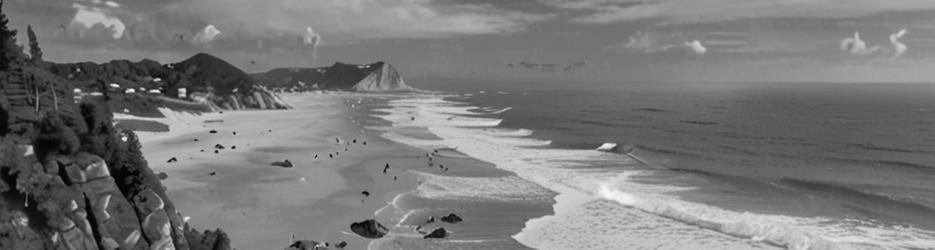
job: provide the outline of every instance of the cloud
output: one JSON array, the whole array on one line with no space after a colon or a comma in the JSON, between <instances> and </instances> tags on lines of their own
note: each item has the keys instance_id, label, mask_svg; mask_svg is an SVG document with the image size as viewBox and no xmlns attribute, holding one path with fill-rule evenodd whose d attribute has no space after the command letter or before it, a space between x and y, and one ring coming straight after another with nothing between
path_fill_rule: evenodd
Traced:
<instances>
[{"instance_id":1,"label":"cloud","mask_svg":"<svg viewBox=\"0 0 935 250\"><path fill-rule=\"evenodd\" d=\"M244 36L262 37L268 35L271 31L289 33L302 36L308 23L316 23L316 32L329 34L329 41L337 41L397 38L443 38L459 36L509 33L526 30L527 25L547 19L552 15L534 14L520 11L500 9L489 4L468 4L451 1L417 0L372 0L294 1L217 0L200 0L198 1L182 1L173 5L174 10L204 23L210 23L223 27L233 27L229 31ZM218 6L238 6L227 8L218 8Z\"/></svg>"},{"instance_id":2,"label":"cloud","mask_svg":"<svg viewBox=\"0 0 935 250\"><path fill-rule=\"evenodd\" d=\"M676 50L691 52L695 54L702 55L708 53L708 48L699 40L683 40L686 35L679 33L660 33L652 32L639 31L628 37L628 41L625 43L606 46L607 49L613 49L622 50L634 53L641 53L646 54Z\"/></svg>"},{"instance_id":3,"label":"cloud","mask_svg":"<svg viewBox=\"0 0 935 250\"><path fill-rule=\"evenodd\" d=\"M902 37L908 33L907 29L901 29L895 33L891 34L889 38L892 45L893 45L894 49L894 53L893 57L899 57L905 53L908 49L908 48L905 44L898 40Z\"/></svg>"},{"instance_id":4,"label":"cloud","mask_svg":"<svg viewBox=\"0 0 935 250\"><path fill-rule=\"evenodd\" d=\"M849 0L844 2L837 0L811 0L807 1L799 0L540 0L540 2L559 8L575 10L585 13L571 19L572 22L585 23L611 23L650 19L662 19L668 21L680 23L697 23L727 21L740 19L757 18L805 17L828 18L846 18L857 17L892 11L910 11L928 9L935 9L935 1L927 0L911 0L889 1L885 4L880 4L879 0Z\"/></svg>"},{"instance_id":5,"label":"cloud","mask_svg":"<svg viewBox=\"0 0 935 250\"><path fill-rule=\"evenodd\" d=\"M119 8L120 6L121 5L117 3L112 1L108 1L104 2L104 4L105 5L112 8Z\"/></svg>"},{"instance_id":6,"label":"cloud","mask_svg":"<svg viewBox=\"0 0 935 250\"><path fill-rule=\"evenodd\" d=\"M698 40L695 40L691 41L686 41L682 44L691 51L695 53L695 54L702 55L707 53L707 48Z\"/></svg>"},{"instance_id":7,"label":"cloud","mask_svg":"<svg viewBox=\"0 0 935 250\"><path fill-rule=\"evenodd\" d=\"M312 27L306 27L306 32L303 37L303 45L310 46L314 49L316 49L322 41L321 35L315 32Z\"/></svg>"},{"instance_id":8,"label":"cloud","mask_svg":"<svg viewBox=\"0 0 935 250\"><path fill-rule=\"evenodd\" d=\"M881 50L879 46L873 46L868 48L866 42L861 39L859 32L855 32L853 37L846 38L840 41L840 49L846 52L851 55L862 56L873 54Z\"/></svg>"},{"instance_id":9,"label":"cloud","mask_svg":"<svg viewBox=\"0 0 935 250\"><path fill-rule=\"evenodd\" d=\"M119 19L110 15L108 10L96 7L91 7L79 4L73 4L72 7L76 9L75 15L71 22L73 24L79 24L86 29L90 29L96 25L100 25L110 30L113 39L120 39L123 35L126 29L126 25Z\"/></svg>"},{"instance_id":10,"label":"cloud","mask_svg":"<svg viewBox=\"0 0 935 250\"><path fill-rule=\"evenodd\" d=\"M196 45L209 46L212 41L216 40L221 33L221 31L217 29L213 24L209 24L199 32L192 38L192 43Z\"/></svg>"}]
</instances>

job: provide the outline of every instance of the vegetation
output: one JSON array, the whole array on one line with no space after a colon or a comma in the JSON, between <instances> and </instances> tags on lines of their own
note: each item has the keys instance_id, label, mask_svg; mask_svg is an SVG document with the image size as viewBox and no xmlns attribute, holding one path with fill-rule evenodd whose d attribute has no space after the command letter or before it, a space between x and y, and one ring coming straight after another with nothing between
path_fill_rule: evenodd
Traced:
<instances>
[{"instance_id":1,"label":"vegetation","mask_svg":"<svg viewBox=\"0 0 935 250\"><path fill-rule=\"evenodd\" d=\"M17 31L8 28L9 21L4 13L0 12L0 71L10 70L10 65L22 60L22 48L16 44L16 39ZM0 0L0 10L2 10L3 1Z\"/></svg>"},{"instance_id":2,"label":"vegetation","mask_svg":"<svg viewBox=\"0 0 935 250\"><path fill-rule=\"evenodd\" d=\"M38 44L36 36L31 26L27 26L27 33L29 41L30 56L30 61L34 63L38 63L42 61L42 53L41 49Z\"/></svg>"}]
</instances>

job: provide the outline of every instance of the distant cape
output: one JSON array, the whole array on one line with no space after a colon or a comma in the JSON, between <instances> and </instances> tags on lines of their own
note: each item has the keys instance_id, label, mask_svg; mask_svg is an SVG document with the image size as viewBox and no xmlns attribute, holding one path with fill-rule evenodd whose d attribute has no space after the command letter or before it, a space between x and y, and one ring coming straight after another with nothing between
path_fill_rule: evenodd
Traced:
<instances>
[{"instance_id":1,"label":"distant cape","mask_svg":"<svg viewBox=\"0 0 935 250\"><path fill-rule=\"evenodd\" d=\"M299 92L321 90L336 90L368 92L411 91L416 90L408 85L394 67L387 63L380 61L375 63L358 65L337 62L331 66L316 68L279 68L263 73L253 74L254 78L262 85L271 90L285 92Z\"/></svg>"}]
</instances>

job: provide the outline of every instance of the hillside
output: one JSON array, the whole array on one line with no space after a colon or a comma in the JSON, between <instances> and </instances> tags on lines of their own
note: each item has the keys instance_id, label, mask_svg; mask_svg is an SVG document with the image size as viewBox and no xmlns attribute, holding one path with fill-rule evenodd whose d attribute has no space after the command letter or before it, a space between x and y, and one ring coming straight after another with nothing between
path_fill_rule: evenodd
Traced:
<instances>
[{"instance_id":1,"label":"hillside","mask_svg":"<svg viewBox=\"0 0 935 250\"><path fill-rule=\"evenodd\" d=\"M163 65L150 59L134 62L126 60L116 60L100 64L87 62L77 63L44 63L41 67L53 74L70 82L73 87L80 89L85 93L104 92L165 96L204 103L217 108L230 110L249 109L286 109L290 107L276 96L257 84L249 75L232 65L216 57L201 52L181 62Z\"/></svg>"},{"instance_id":2,"label":"hillside","mask_svg":"<svg viewBox=\"0 0 935 250\"><path fill-rule=\"evenodd\" d=\"M264 73L252 74L258 83L274 91L295 92L322 90L364 91L368 92L381 91L410 91L415 89L408 86L398 72L389 64L382 61L370 64L356 65L337 62L330 67L310 68L278 68Z\"/></svg>"}]
</instances>

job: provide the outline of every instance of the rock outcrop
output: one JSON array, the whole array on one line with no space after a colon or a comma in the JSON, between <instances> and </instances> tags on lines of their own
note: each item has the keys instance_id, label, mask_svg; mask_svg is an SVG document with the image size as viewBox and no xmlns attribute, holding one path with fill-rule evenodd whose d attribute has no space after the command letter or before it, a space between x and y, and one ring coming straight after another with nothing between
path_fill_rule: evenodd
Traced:
<instances>
[{"instance_id":1,"label":"rock outcrop","mask_svg":"<svg viewBox=\"0 0 935 250\"><path fill-rule=\"evenodd\" d=\"M449 234L449 232L443 228L437 228L430 233L422 237L425 239L439 239L446 238Z\"/></svg>"},{"instance_id":2,"label":"rock outcrop","mask_svg":"<svg viewBox=\"0 0 935 250\"><path fill-rule=\"evenodd\" d=\"M462 218L455 214L452 213L448 215L440 218L441 221L452 224L456 224L461 222L463 221Z\"/></svg>"},{"instance_id":3,"label":"rock outcrop","mask_svg":"<svg viewBox=\"0 0 935 250\"><path fill-rule=\"evenodd\" d=\"M369 92L404 91L411 91L416 90L407 85L396 69L389 64L382 61L370 64L355 65L338 62L329 67L313 68L278 68L264 73L254 74L254 78L262 85L272 90L280 92L300 92L322 90L362 91Z\"/></svg>"},{"instance_id":4,"label":"rock outcrop","mask_svg":"<svg viewBox=\"0 0 935 250\"><path fill-rule=\"evenodd\" d=\"M373 219L369 219L364 221L352 223L349 228L355 233L363 237L372 239L381 238L388 233L389 229Z\"/></svg>"}]
</instances>

